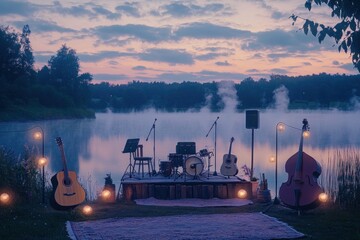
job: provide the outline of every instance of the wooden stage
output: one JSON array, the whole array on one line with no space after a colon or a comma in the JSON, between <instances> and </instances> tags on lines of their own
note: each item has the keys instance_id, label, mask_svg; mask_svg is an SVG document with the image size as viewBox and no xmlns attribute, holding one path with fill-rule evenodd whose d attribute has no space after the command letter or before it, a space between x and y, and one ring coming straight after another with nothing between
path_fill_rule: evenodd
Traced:
<instances>
[{"instance_id":1,"label":"wooden stage","mask_svg":"<svg viewBox=\"0 0 360 240\"><path fill-rule=\"evenodd\" d=\"M247 194L245 198L250 199L256 197L257 182L255 183L243 180L235 176L227 177L220 175L215 176L206 174L195 176L191 176L187 174L182 174L166 177L160 174L151 175L147 174L144 176L134 173L131 177L128 173L124 175L121 181L121 193L124 199L131 200L153 197L157 199L165 199L169 200L187 198L197 198L206 199L217 198L222 199L237 198L239 190L244 189Z\"/></svg>"}]
</instances>

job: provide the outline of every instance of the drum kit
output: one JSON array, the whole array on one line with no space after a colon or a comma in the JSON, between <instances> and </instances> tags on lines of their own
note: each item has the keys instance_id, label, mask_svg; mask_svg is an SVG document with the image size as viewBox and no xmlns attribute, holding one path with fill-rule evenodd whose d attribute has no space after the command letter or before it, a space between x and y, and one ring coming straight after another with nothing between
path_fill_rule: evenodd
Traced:
<instances>
[{"instance_id":1,"label":"drum kit","mask_svg":"<svg viewBox=\"0 0 360 240\"><path fill-rule=\"evenodd\" d=\"M160 161L159 169L161 174L166 177L172 177L172 176L176 179L179 177L184 176L186 177L187 175L194 178L194 179L198 179L204 172L204 170L208 164L205 162L207 157L209 162L213 152L210 152L206 149L202 149L199 153L192 154L188 154L170 153L168 156L168 161ZM182 173L178 172L180 167L183 169Z\"/></svg>"}]
</instances>

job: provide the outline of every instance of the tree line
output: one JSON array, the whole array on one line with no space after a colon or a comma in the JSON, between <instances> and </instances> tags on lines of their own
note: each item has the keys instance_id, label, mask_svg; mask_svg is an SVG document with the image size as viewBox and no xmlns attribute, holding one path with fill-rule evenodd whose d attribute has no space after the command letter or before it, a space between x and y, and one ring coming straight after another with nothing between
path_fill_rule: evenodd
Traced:
<instances>
[{"instance_id":1,"label":"tree line","mask_svg":"<svg viewBox=\"0 0 360 240\"><path fill-rule=\"evenodd\" d=\"M268 79L255 80L251 78L247 78L229 88L224 88L221 92L222 83L214 82L207 83L191 82L174 83L154 82L151 83L136 81L123 85L114 85L107 83L93 84L89 85L92 98L90 105L93 109L104 110L109 107L114 111L140 111L150 108L162 111L176 111L199 110L207 106L212 111L222 111L226 106L226 98L220 93L226 91L231 92L233 89L236 93L231 96L236 103L236 110L241 111L251 108L262 109L271 108L275 108L276 98L288 102L288 109L330 109L335 108L345 110L352 110L360 99L360 75L333 75L322 73L320 74L294 77L281 75L273 75ZM278 90L281 90L281 95Z\"/></svg>"},{"instance_id":2,"label":"tree line","mask_svg":"<svg viewBox=\"0 0 360 240\"><path fill-rule=\"evenodd\" d=\"M281 75L273 75L268 79L255 80L251 78L242 79L237 83L224 86L223 82L208 82L204 83L184 81L180 83L148 82L133 81L123 85L116 85L105 82L98 84L91 84L93 76L89 73L80 73L80 63L75 50L64 45L49 59L48 64L38 70L34 69L34 58L30 42L31 29L26 24L21 33L16 33L12 28L0 26L0 121L19 119L20 115L24 120L33 119L45 119L71 117L94 117L94 111L103 111L109 109L116 111L140 111L150 108L162 111L178 111L199 110L206 107L213 111L220 111L225 108L229 99L235 102L236 111L252 108L262 109L274 107L275 98L278 97L278 88L283 90L283 98L288 101L290 109L325 109L329 108L352 109L360 98L360 75L330 75L325 73L314 75L292 77Z\"/></svg>"}]
</instances>

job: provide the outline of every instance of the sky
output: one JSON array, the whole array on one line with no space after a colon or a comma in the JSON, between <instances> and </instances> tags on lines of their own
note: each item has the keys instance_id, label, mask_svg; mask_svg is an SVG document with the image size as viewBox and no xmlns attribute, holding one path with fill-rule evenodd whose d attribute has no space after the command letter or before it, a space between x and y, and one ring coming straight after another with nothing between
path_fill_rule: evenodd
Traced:
<instances>
[{"instance_id":1,"label":"sky","mask_svg":"<svg viewBox=\"0 0 360 240\"><path fill-rule=\"evenodd\" d=\"M187 1L143 0L132 1L108 0L66 0L58 1L36 0L0 0L0 25L9 26L20 32L25 24L29 25L31 30L30 41L34 52L36 69L41 69L48 61L64 44L75 50L80 60L81 73L90 72L93 76L93 83L106 82L113 84L125 84L132 81L153 82L180 82L187 81L208 82L233 81L237 83L250 76L256 80L263 78L268 79L275 74L294 76L324 73L337 74L359 74L353 67L349 53L338 52L333 40L327 38L321 45L312 34L306 35L300 30L302 23L298 22L293 25L289 17L293 14L331 25L338 20L330 17L331 10L326 6L314 6L310 13L304 6L305 0L191 0Z\"/></svg>"}]
</instances>

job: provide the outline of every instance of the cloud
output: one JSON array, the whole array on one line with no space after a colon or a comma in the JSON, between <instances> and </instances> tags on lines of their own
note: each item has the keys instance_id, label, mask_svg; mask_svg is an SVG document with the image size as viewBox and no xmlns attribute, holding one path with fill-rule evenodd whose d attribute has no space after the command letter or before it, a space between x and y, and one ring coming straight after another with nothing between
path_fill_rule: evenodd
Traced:
<instances>
[{"instance_id":1,"label":"cloud","mask_svg":"<svg viewBox=\"0 0 360 240\"><path fill-rule=\"evenodd\" d=\"M349 71L355 73L353 74L357 74L359 73L357 69L356 69L352 63L347 63L349 64L343 64L339 66L341 68Z\"/></svg>"},{"instance_id":2,"label":"cloud","mask_svg":"<svg viewBox=\"0 0 360 240\"><path fill-rule=\"evenodd\" d=\"M173 65L179 64L190 65L194 64L194 60L192 55L182 50L162 49L152 48L154 49L149 49L142 53L138 54L139 59L146 61L164 62Z\"/></svg>"},{"instance_id":3,"label":"cloud","mask_svg":"<svg viewBox=\"0 0 360 240\"><path fill-rule=\"evenodd\" d=\"M219 62L221 61L215 63L216 65L221 66L230 66L231 65L227 60L223 62Z\"/></svg>"},{"instance_id":4,"label":"cloud","mask_svg":"<svg viewBox=\"0 0 360 240\"><path fill-rule=\"evenodd\" d=\"M73 33L77 32L76 30L59 26L56 22L47 21L39 19L31 19L33 20L21 21L17 21L13 22L14 26L15 26L21 30L24 25L28 24L32 32L41 33L55 32L64 33ZM73 36L72 39L74 38Z\"/></svg>"},{"instance_id":5,"label":"cloud","mask_svg":"<svg viewBox=\"0 0 360 240\"><path fill-rule=\"evenodd\" d=\"M139 6L138 5L140 4L136 3L129 3L127 2L122 5L117 6L115 9L120 12L126 15L134 17L140 17L140 14L138 10Z\"/></svg>"},{"instance_id":6,"label":"cloud","mask_svg":"<svg viewBox=\"0 0 360 240\"><path fill-rule=\"evenodd\" d=\"M145 66L136 66L131 69L138 71L143 71L147 69Z\"/></svg>"},{"instance_id":7,"label":"cloud","mask_svg":"<svg viewBox=\"0 0 360 240\"><path fill-rule=\"evenodd\" d=\"M278 68L273 68L269 70L271 71L270 72L273 74L278 74L285 75L289 73L286 69Z\"/></svg>"},{"instance_id":8,"label":"cloud","mask_svg":"<svg viewBox=\"0 0 360 240\"><path fill-rule=\"evenodd\" d=\"M249 37L251 32L250 31L240 30L224 26L212 24L213 23L197 22L193 22L195 23L185 24L181 25L174 33L176 39L188 38L205 39L239 39Z\"/></svg>"},{"instance_id":9,"label":"cloud","mask_svg":"<svg viewBox=\"0 0 360 240\"><path fill-rule=\"evenodd\" d=\"M196 60L205 61L215 59L222 56L229 56L229 54L227 53L218 53L212 52L210 53L202 54L195 57Z\"/></svg>"},{"instance_id":10,"label":"cloud","mask_svg":"<svg viewBox=\"0 0 360 240\"><path fill-rule=\"evenodd\" d=\"M104 17L111 20L115 20L120 18L122 16L118 13L114 13L106 9L100 5L95 4L93 3L89 3L81 5L76 5L69 7L64 7L61 3L60 1L55 1L54 4L50 10L53 12L58 13L64 15L68 15L76 17L86 16L85 17L93 18Z\"/></svg>"},{"instance_id":11,"label":"cloud","mask_svg":"<svg viewBox=\"0 0 360 240\"><path fill-rule=\"evenodd\" d=\"M322 44L318 44L317 39L310 34L306 35L302 32L289 31L285 31L280 29L272 30L254 33L252 34L251 38L245 40L245 43L241 45L243 50L252 51L256 51L271 50L272 52L279 51L286 51L288 54L293 53L306 53L314 51L325 50L329 50L334 51L332 46L327 39L329 38L325 38L325 40ZM289 55L289 57L293 57L293 55Z\"/></svg>"},{"instance_id":12,"label":"cloud","mask_svg":"<svg viewBox=\"0 0 360 240\"><path fill-rule=\"evenodd\" d=\"M23 1L3 0L1 1L0 2L0 15L9 15L13 14L23 16L27 16L31 15L38 10L38 5L32 4L28 2Z\"/></svg>"},{"instance_id":13,"label":"cloud","mask_svg":"<svg viewBox=\"0 0 360 240\"><path fill-rule=\"evenodd\" d=\"M170 4L161 6L159 11L157 13L153 11L153 15L157 15L161 16L166 15L177 18L182 18L194 16L206 16L215 14L226 15L230 12L228 7L221 3L217 3L207 4L203 6L192 4L176 2Z\"/></svg>"},{"instance_id":14,"label":"cloud","mask_svg":"<svg viewBox=\"0 0 360 240\"><path fill-rule=\"evenodd\" d=\"M114 51L99 51L101 52L93 53L83 53L77 54L79 58L82 62L97 62L103 60L111 59L126 56L132 56L135 54L131 53L122 52Z\"/></svg>"},{"instance_id":15,"label":"cloud","mask_svg":"<svg viewBox=\"0 0 360 240\"><path fill-rule=\"evenodd\" d=\"M152 27L144 25L129 24L127 25L119 25L99 26L95 28L90 29L90 31L103 41L110 41L115 42L119 40L119 37L133 37L143 41L150 42L158 42L170 40L171 30L169 27Z\"/></svg>"}]
</instances>

